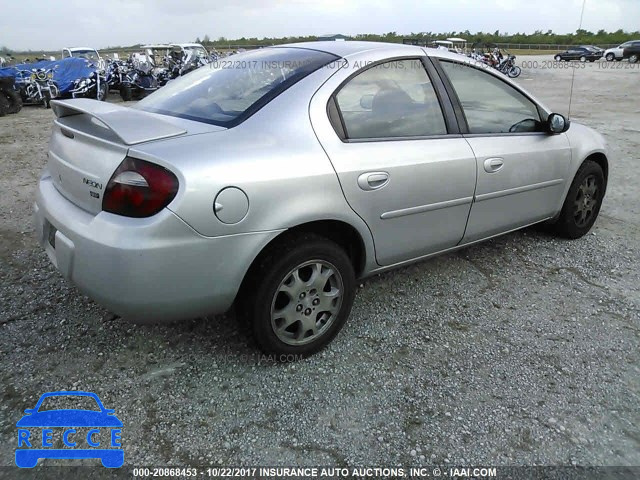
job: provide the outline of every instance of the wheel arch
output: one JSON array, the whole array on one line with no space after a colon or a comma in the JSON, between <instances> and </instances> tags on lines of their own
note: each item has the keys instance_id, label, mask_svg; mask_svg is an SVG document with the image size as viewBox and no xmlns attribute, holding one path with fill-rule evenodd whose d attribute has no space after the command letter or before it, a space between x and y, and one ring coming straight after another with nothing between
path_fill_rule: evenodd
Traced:
<instances>
[{"instance_id":1,"label":"wheel arch","mask_svg":"<svg viewBox=\"0 0 640 480\"><path fill-rule=\"evenodd\" d=\"M367 260L369 256L374 256L374 252L367 252L367 246L363 237L356 227L342 220L328 219L305 222L286 229L268 242L255 257L246 272L233 302L235 305L250 280L251 276L261 262L262 258L279 245L294 236L311 233L327 238L344 248L353 266L357 278L363 275L367 268Z\"/></svg>"},{"instance_id":2,"label":"wheel arch","mask_svg":"<svg viewBox=\"0 0 640 480\"><path fill-rule=\"evenodd\" d=\"M609 168L609 164L607 156L602 152L594 152L586 157L581 164L588 160L594 161L602 168L605 180L605 182L608 182Z\"/></svg>"},{"instance_id":3,"label":"wheel arch","mask_svg":"<svg viewBox=\"0 0 640 480\"><path fill-rule=\"evenodd\" d=\"M350 259L357 277L361 275L365 269L367 257L367 252L364 240L359 231L353 225L341 220L318 220L304 223L289 228L282 232L270 241L261 251L253 261L248 271L249 273L256 263L265 252L284 240L298 234L309 233L315 234L326 238L340 245L345 251Z\"/></svg>"}]
</instances>

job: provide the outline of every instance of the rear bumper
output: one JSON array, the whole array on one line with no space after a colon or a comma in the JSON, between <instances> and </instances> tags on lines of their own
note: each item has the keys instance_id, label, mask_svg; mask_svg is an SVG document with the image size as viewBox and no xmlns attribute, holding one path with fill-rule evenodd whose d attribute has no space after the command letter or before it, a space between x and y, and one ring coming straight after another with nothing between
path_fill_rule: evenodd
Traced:
<instances>
[{"instance_id":1,"label":"rear bumper","mask_svg":"<svg viewBox=\"0 0 640 480\"><path fill-rule=\"evenodd\" d=\"M77 207L57 191L49 175L45 173L39 182L34 210L37 239L46 251L52 262L65 278L73 282L79 289L97 302L126 319L147 322L171 321L224 312L231 306L246 272L253 260L266 244L277 235L279 231L253 233L220 237L204 237L196 232L172 212L166 209L152 217L140 219L123 217L103 212L94 215ZM55 249L49 242L50 231L54 233Z\"/></svg>"}]
</instances>

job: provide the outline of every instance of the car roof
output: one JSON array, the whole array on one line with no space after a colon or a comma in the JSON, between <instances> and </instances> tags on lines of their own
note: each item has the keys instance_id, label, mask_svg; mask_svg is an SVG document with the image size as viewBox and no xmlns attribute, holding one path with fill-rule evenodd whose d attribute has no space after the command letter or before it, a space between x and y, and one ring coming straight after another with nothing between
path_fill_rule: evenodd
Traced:
<instances>
[{"instance_id":1,"label":"car roof","mask_svg":"<svg viewBox=\"0 0 640 480\"><path fill-rule=\"evenodd\" d=\"M378 50L378 51L389 50L393 52L393 55L397 55L399 49L406 50L407 55L421 55L426 52L427 56L431 56L466 63L473 64L474 61L465 55L441 49L396 43L359 41L318 41L314 42L303 42L288 44L277 45L269 48L284 48L288 47L297 48L304 48L322 51L333 54L339 57L345 57L369 51Z\"/></svg>"},{"instance_id":2,"label":"car roof","mask_svg":"<svg viewBox=\"0 0 640 480\"><path fill-rule=\"evenodd\" d=\"M318 50L333 54L340 57L361 53L367 51L382 49L390 49L405 48L408 50L413 49L415 50L416 46L397 43L374 42L360 41L316 41L312 42L302 42L287 44L277 45L269 48L281 48L288 47Z\"/></svg>"}]
</instances>

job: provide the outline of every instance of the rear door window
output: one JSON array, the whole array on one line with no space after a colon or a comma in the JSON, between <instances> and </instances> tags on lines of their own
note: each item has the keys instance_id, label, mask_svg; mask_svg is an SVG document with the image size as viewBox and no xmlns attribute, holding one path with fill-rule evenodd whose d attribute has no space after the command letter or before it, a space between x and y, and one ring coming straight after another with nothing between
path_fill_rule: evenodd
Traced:
<instances>
[{"instance_id":1,"label":"rear door window","mask_svg":"<svg viewBox=\"0 0 640 480\"><path fill-rule=\"evenodd\" d=\"M435 90L420 59L404 59L382 63L369 68L351 79L335 95L337 105L343 120L345 134L348 139L377 139L442 135L447 133L444 118Z\"/></svg>"}]
</instances>

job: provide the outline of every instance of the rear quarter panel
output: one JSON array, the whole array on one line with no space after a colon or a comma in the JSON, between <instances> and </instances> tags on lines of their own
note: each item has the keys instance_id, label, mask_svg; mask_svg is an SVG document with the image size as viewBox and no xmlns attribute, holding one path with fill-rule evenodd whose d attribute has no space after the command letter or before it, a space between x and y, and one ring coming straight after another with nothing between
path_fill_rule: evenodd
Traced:
<instances>
[{"instance_id":1,"label":"rear quarter panel","mask_svg":"<svg viewBox=\"0 0 640 480\"><path fill-rule=\"evenodd\" d=\"M131 156L155 162L168 167L179 176L180 190L176 198L168 207L201 235L211 237L286 229L305 223L320 220L339 220L352 225L360 234L367 250L367 258L374 258L371 235L366 225L347 204L330 161L316 138L309 119L309 102L314 92L335 71L325 67L294 85L240 125L221 132L183 137L136 146L128 152ZM224 224L217 219L213 208L216 195L223 189L231 186L239 188L245 192L249 200L249 210L244 219L235 224Z\"/></svg>"}]
</instances>

